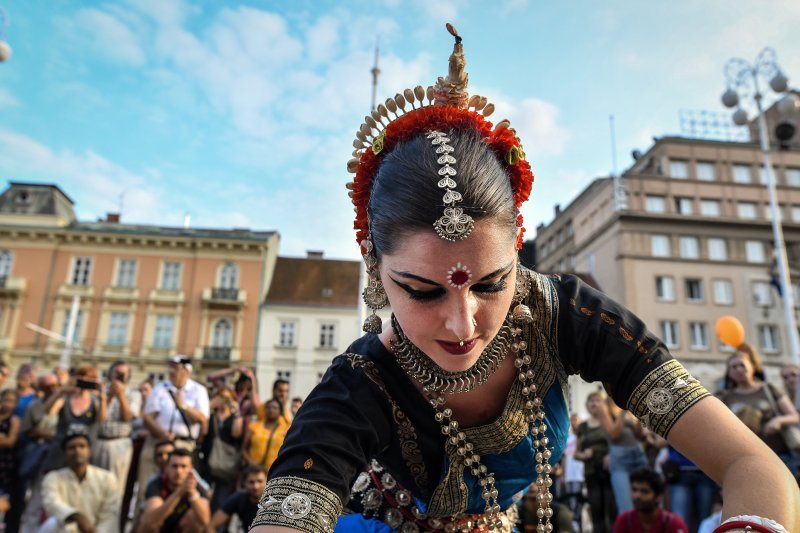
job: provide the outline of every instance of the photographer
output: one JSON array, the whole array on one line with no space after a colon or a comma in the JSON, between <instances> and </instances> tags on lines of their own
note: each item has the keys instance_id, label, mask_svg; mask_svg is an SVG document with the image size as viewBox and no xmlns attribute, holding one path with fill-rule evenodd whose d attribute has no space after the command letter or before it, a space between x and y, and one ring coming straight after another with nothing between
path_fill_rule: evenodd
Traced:
<instances>
[{"instance_id":1,"label":"photographer","mask_svg":"<svg viewBox=\"0 0 800 533\"><path fill-rule=\"evenodd\" d=\"M99 380L97 370L89 365L81 365L72 375L66 385L62 386L45 402L44 409L47 414L58 416L54 441L51 445L42 467L43 474L66 466L60 444L66 435L69 428L78 425L84 426L91 441L96 434L99 423L105 421L107 416L107 405L105 389Z\"/></svg>"},{"instance_id":2,"label":"photographer","mask_svg":"<svg viewBox=\"0 0 800 533\"><path fill-rule=\"evenodd\" d=\"M131 437L133 420L139 416L141 405L141 395L138 390L130 390L127 386L130 375L130 367L123 361L117 361L112 364L108 372L108 384L107 388L108 402L106 420L99 424L98 437L94 446L92 461L95 465L112 471L120 481L120 498L124 490L133 453L133 447Z\"/></svg>"}]
</instances>

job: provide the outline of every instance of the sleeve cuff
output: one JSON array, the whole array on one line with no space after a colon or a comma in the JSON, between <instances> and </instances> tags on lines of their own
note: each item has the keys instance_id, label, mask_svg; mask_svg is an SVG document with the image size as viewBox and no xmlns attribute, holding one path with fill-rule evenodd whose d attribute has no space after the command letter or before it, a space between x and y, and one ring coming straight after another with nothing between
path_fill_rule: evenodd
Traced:
<instances>
[{"instance_id":1,"label":"sleeve cuff","mask_svg":"<svg viewBox=\"0 0 800 533\"><path fill-rule=\"evenodd\" d=\"M287 526L308 533L332 533L343 508L341 500L334 492L315 482L300 478L287 476L274 478L268 482L259 504L259 510L250 528L261 525L272 525Z\"/></svg>"},{"instance_id":2,"label":"sleeve cuff","mask_svg":"<svg viewBox=\"0 0 800 533\"><path fill-rule=\"evenodd\" d=\"M710 394L677 360L671 359L662 364L649 373L639 385L635 388L628 401L627 409L637 416L643 425L652 431L666 438L669 432L677 420L693 405Z\"/></svg>"}]
</instances>

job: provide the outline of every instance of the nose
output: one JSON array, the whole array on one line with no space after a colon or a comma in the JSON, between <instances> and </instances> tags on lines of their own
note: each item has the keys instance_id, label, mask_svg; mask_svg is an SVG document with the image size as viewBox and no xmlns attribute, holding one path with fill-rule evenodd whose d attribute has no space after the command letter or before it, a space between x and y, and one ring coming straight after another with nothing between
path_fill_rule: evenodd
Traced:
<instances>
[{"instance_id":1,"label":"nose","mask_svg":"<svg viewBox=\"0 0 800 533\"><path fill-rule=\"evenodd\" d=\"M459 290L456 295L451 295L452 305L446 306L445 328L459 340L467 340L473 338L476 330L476 322L474 318L477 308L477 302L473 295L467 290Z\"/></svg>"}]
</instances>

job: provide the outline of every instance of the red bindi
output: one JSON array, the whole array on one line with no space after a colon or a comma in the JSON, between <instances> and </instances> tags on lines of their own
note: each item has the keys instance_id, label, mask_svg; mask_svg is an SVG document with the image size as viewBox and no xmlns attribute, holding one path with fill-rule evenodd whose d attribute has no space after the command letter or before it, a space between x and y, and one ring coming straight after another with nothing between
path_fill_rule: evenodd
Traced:
<instances>
[{"instance_id":1,"label":"red bindi","mask_svg":"<svg viewBox=\"0 0 800 533\"><path fill-rule=\"evenodd\" d=\"M459 262L457 265L451 268L448 273L448 283L452 286L459 289L465 286L471 279L471 272L467 266L463 265Z\"/></svg>"}]
</instances>

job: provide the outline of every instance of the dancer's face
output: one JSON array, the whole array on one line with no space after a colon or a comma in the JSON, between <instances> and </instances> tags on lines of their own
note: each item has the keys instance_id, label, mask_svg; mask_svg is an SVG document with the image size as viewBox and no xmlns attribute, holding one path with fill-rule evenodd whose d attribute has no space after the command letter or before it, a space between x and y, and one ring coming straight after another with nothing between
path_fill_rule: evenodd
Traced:
<instances>
[{"instance_id":1,"label":"dancer's face","mask_svg":"<svg viewBox=\"0 0 800 533\"><path fill-rule=\"evenodd\" d=\"M381 258L380 275L394 313L406 336L438 365L447 371L462 371L472 366L489 343L499 331L508 313L515 292L516 270L516 251L514 239L506 227L495 224L490 220L479 220L468 239L451 243L441 239L433 230L418 231L402 239L391 255L385 253ZM464 341L464 348L459 347L460 341Z\"/></svg>"}]
</instances>

